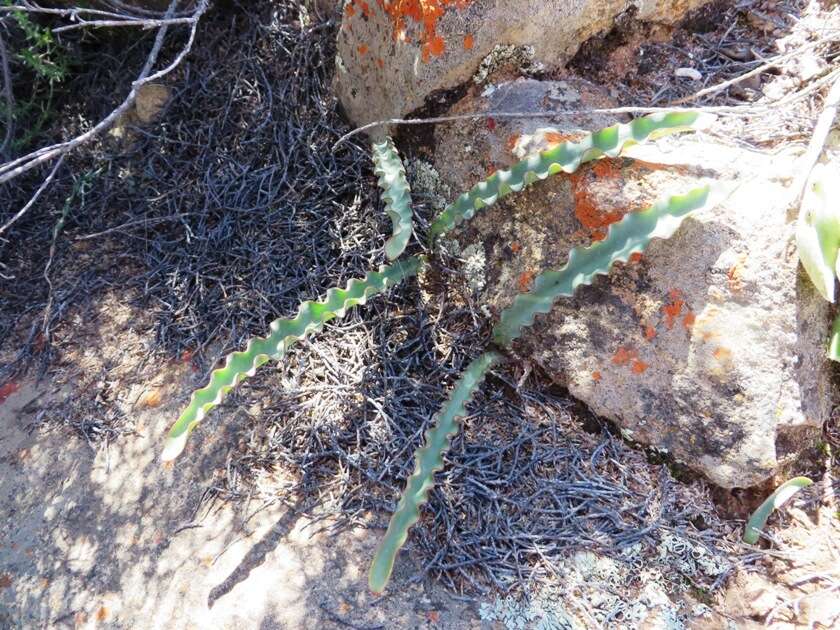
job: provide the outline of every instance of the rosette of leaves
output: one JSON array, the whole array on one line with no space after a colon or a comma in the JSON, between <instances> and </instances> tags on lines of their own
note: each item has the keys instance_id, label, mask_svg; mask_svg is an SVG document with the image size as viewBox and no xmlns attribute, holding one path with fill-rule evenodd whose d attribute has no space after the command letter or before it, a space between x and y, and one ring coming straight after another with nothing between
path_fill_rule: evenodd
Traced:
<instances>
[{"instance_id":1,"label":"rosette of leaves","mask_svg":"<svg viewBox=\"0 0 840 630\"><path fill-rule=\"evenodd\" d=\"M702 186L683 195L668 197L645 210L629 214L608 229L607 237L587 248L573 248L563 268L547 271L536 278L531 290L516 297L494 328L492 346L469 365L453 388L448 399L425 434L425 443L415 454L416 465L372 563L369 579L370 590L381 592L389 580L395 558L406 541L410 527L420 519L420 511L434 483L434 474L444 466L444 456L472 397L491 369L504 355L504 351L539 314L548 312L556 300L571 295L579 285L591 283L598 275L607 274L615 261L627 261L632 254L642 251L653 238L669 238L689 213L714 202L710 186ZM188 435L224 395L268 360L281 358L292 343L322 328L325 323L416 273L426 259L416 256L401 258L413 229L410 193L401 162L391 139L373 144L374 165L394 232L386 244L386 256L397 261L348 284L345 289L331 289L322 301L302 303L296 317L272 322L270 335L250 341L245 350L229 354L223 366L213 371L208 385L196 391L171 430L162 458L173 459L183 450ZM432 246L436 238L472 217L476 211L551 175L574 172L581 164L606 156L617 156L627 145L698 126L705 118L700 114L691 112L655 114L597 131L576 142L566 142L527 157L504 171L499 171L457 198L434 219L429 233Z\"/></svg>"}]
</instances>

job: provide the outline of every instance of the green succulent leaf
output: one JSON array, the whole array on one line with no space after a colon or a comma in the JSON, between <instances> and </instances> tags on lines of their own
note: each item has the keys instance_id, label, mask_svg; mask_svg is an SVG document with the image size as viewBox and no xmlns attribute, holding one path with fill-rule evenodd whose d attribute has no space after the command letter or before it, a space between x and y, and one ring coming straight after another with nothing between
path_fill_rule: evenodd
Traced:
<instances>
[{"instance_id":1,"label":"green succulent leaf","mask_svg":"<svg viewBox=\"0 0 840 630\"><path fill-rule=\"evenodd\" d=\"M392 222L392 235L385 245L385 252L388 259L393 260L399 257L405 249L412 232L412 214L410 188L406 179L404 167L391 138L387 136L384 141L372 145L373 158L379 185L383 192L383 198L386 204L386 212Z\"/></svg>"},{"instance_id":2,"label":"green succulent leaf","mask_svg":"<svg viewBox=\"0 0 840 630\"><path fill-rule=\"evenodd\" d=\"M330 289L323 300L302 302L296 317L289 319L277 319L270 324L271 333L267 336L250 340L245 350L234 352L227 356L224 366L213 371L208 385L194 392L188 405L171 429L161 457L165 461L173 460L182 452L189 434L214 406L218 405L226 394L241 381L255 373L257 368L269 360L281 358L293 343L322 328L325 323L334 318L342 317L353 306L366 303L369 298L380 293L417 273L422 260L415 256L368 273L363 280L351 279L345 289L337 288Z\"/></svg>"},{"instance_id":3,"label":"green succulent leaf","mask_svg":"<svg viewBox=\"0 0 840 630\"><path fill-rule=\"evenodd\" d=\"M832 183L826 166L819 164L814 168L805 191L796 228L796 241L800 260L816 289L824 298L833 303L835 296L835 277L840 247L840 206L837 201L837 197L828 193L827 189Z\"/></svg>"},{"instance_id":4,"label":"green succulent leaf","mask_svg":"<svg viewBox=\"0 0 840 630\"><path fill-rule=\"evenodd\" d=\"M572 173L583 163L605 156L614 157L630 144L698 127L709 120L710 116L695 112L673 112L664 114L658 113L638 118L626 124L619 124L594 132L577 142L564 142L545 151L528 156L507 170L498 171L460 196L437 216L431 227L430 236L432 240L472 217L477 209L489 206L512 192L518 192L535 182L561 172Z\"/></svg>"},{"instance_id":5,"label":"green succulent leaf","mask_svg":"<svg viewBox=\"0 0 840 630\"><path fill-rule=\"evenodd\" d=\"M683 195L668 197L644 210L627 214L622 220L610 226L606 238L593 244L587 248L575 248L571 250L566 265L559 269L544 272L536 278L530 291L517 295L511 306L503 311L493 331L493 339L498 345L507 346L520 335L523 328L532 325L536 314L549 312L557 298L564 296L572 296L578 286L592 283L596 276L607 274L615 261L628 261L631 254L641 252L653 238L669 238L677 229L685 217L695 210L712 205L716 199L710 186L706 185L695 189Z\"/></svg>"},{"instance_id":6,"label":"green succulent leaf","mask_svg":"<svg viewBox=\"0 0 840 630\"><path fill-rule=\"evenodd\" d=\"M813 481L806 477L796 477L784 483L763 502L755 511L747 523L743 537L743 541L749 544L754 544L758 541L760 532L764 527L769 516L773 510L779 508L801 489L808 486L812 485Z\"/></svg>"},{"instance_id":7,"label":"green succulent leaf","mask_svg":"<svg viewBox=\"0 0 840 630\"><path fill-rule=\"evenodd\" d=\"M466 414L466 405L492 365L501 358L499 354L487 351L471 363L462 375L434 423L425 434L425 445L417 451L415 469L408 481L383 539L378 547L369 572L369 585L372 592L381 593L387 584L391 574L396 555L407 539L408 531L419 519L421 506L427 502L429 492L434 485L434 474L443 467L443 455L449 448L451 439L458 430L458 419Z\"/></svg>"},{"instance_id":8,"label":"green succulent leaf","mask_svg":"<svg viewBox=\"0 0 840 630\"><path fill-rule=\"evenodd\" d=\"M838 313L833 322L828 352L828 358L836 362L840 362L840 313Z\"/></svg>"}]
</instances>

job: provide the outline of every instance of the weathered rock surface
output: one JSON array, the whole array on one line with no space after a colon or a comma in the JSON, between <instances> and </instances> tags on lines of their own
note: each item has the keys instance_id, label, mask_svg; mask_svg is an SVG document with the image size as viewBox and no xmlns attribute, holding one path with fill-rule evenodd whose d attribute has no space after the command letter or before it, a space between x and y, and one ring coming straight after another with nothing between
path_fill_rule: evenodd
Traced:
<instances>
[{"instance_id":1,"label":"weathered rock surface","mask_svg":"<svg viewBox=\"0 0 840 630\"><path fill-rule=\"evenodd\" d=\"M790 182L791 157L765 154L683 134L631 149L628 153L642 159L607 159L583 167L575 175L553 177L480 212L454 235L459 250L470 248L474 273L480 300L495 316L543 270L564 265L570 248L602 238L609 224L663 195L686 191L707 176L738 185L736 190L722 205L690 216L671 240L653 242L645 254L558 303L552 313L540 318L515 349L538 364L598 414L614 420L631 438L660 449L725 487L745 487L771 477L781 462L810 443L829 414L832 397L828 361L824 358L830 320L828 304L821 299L797 264L792 219L783 208ZM494 169L511 165L524 142L531 149L578 133L573 123L552 132L538 130L546 121L498 121L488 126L485 121L438 127L435 167L452 191L463 191ZM502 86L509 98L532 98L535 93L558 86L520 82ZM493 96L469 98L458 107L474 110L494 108Z\"/></svg>"},{"instance_id":2,"label":"weathered rock surface","mask_svg":"<svg viewBox=\"0 0 840 630\"><path fill-rule=\"evenodd\" d=\"M484 59L521 53L547 69L558 68L572 57L581 43L596 34L610 29L616 16L631 9L640 20L673 23L706 0L392 0L347 0L344 6L336 64L336 90L350 120L357 124L404 115L422 106L429 95L439 90L451 89L469 80L477 72Z\"/></svg>"}]
</instances>

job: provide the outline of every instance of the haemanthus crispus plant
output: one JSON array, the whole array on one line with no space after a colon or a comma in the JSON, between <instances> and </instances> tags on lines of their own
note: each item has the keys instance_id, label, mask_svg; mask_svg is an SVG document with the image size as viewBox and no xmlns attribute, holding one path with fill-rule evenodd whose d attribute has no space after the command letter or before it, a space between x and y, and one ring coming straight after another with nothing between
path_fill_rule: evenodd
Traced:
<instances>
[{"instance_id":1,"label":"haemanthus crispus plant","mask_svg":"<svg viewBox=\"0 0 840 630\"><path fill-rule=\"evenodd\" d=\"M642 251L653 238L669 238L688 214L713 202L712 188L703 185L683 195L670 196L644 210L626 215L621 221L610 226L606 238L587 248L572 249L564 267L539 274L529 291L518 296L502 314L493 331L491 347L469 364L425 435L425 443L416 453L414 470L374 558L369 577L370 590L381 593L388 582L395 559L434 484L434 473L442 468L444 455L472 396L494 364L503 359L506 349L539 314L548 312L556 300L572 294L578 286L591 283L598 275L608 274L615 261L627 261L631 255ZM302 304L295 318L273 321L269 336L252 340L244 351L229 354L223 366L213 371L208 385L194 393L189 404L172 428L162 458L173 459L183 450L188 435L229 390L271 358L281 358L290 344L319 329L330 320L417 272L421 265L435 263L417 255L399 259L408 242L412 228L411 199L402 164L390 138L373 145L373 157L386 208L393 225L393 234L386 244L386 256L397 261L348 284L346 289L331 289L324 300ZM437 238L473 216L476 211L553 174L574 172L581 164L605 156L617 156L626 145L693 127L701 120L701 115L692 111L651 115L595 132L576 142L565 142L521 160L508 170L499 171L457 198L434 219L429 235L432 252Z\"/></svg>"}]
</instances>

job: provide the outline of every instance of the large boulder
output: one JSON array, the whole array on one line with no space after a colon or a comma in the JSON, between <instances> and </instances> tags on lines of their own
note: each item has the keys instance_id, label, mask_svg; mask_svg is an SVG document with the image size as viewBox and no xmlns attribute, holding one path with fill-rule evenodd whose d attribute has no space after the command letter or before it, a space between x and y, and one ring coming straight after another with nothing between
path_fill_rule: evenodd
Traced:
<instances>
[{"instance_id":1,"label":"large boulder","mask_svg":"<svg viewBox=\"0 0 840 630\"><path fill-rule=\"evenodd\" d=\"M495 316L542 271L564 265L571 247L585 246L604 235L609 224L662 196L688 190L705 177L738 186L726 202L688 218L671 240L653 242L646 253L560 302L515 344L515 352L537 364L596 413L614 420L630 438L665 451L723 487L747 487L771 477L781 462L813 442L831 409L830 368L824 354L830 325L830 311L798 266L792 222L784 201L789 198L791 156L757 152L688 134L633 147L630 158L606 159L585 166L572 176L555 176L476 214L472 220L454 232L447 246L469 259L470 282L485 310ZM450 124L437 128L434 164L442 180L454 193L468 188L493 169L512 165L522 153L581 133L579 124L569 121L550 131L540 119ZM507 99L532 100L542 90L565 91L570 105L579 97L587 105L596 98L578 83L547 84L521 81L499 86ZM456 108L484 112L495 108L494 95L466 97Z\"/></svg>"},{"instance_id":2,"label":"large boulder","mask_svg":"<svg viewBox=\"0 0 840 630\"><path fill-rule=\"evenodd\" d=\"M421 107L432 93L453 88L471 79L485 59L492 64L494 57L525 56L533 65L552 70L564 65L587 38L610 29L616 16L630 10L640 20L673 23L707 0L347 0L344 5L336 63L336 91L350 119L355 125L401 116Z\"/></svg>"}]
</instances>

